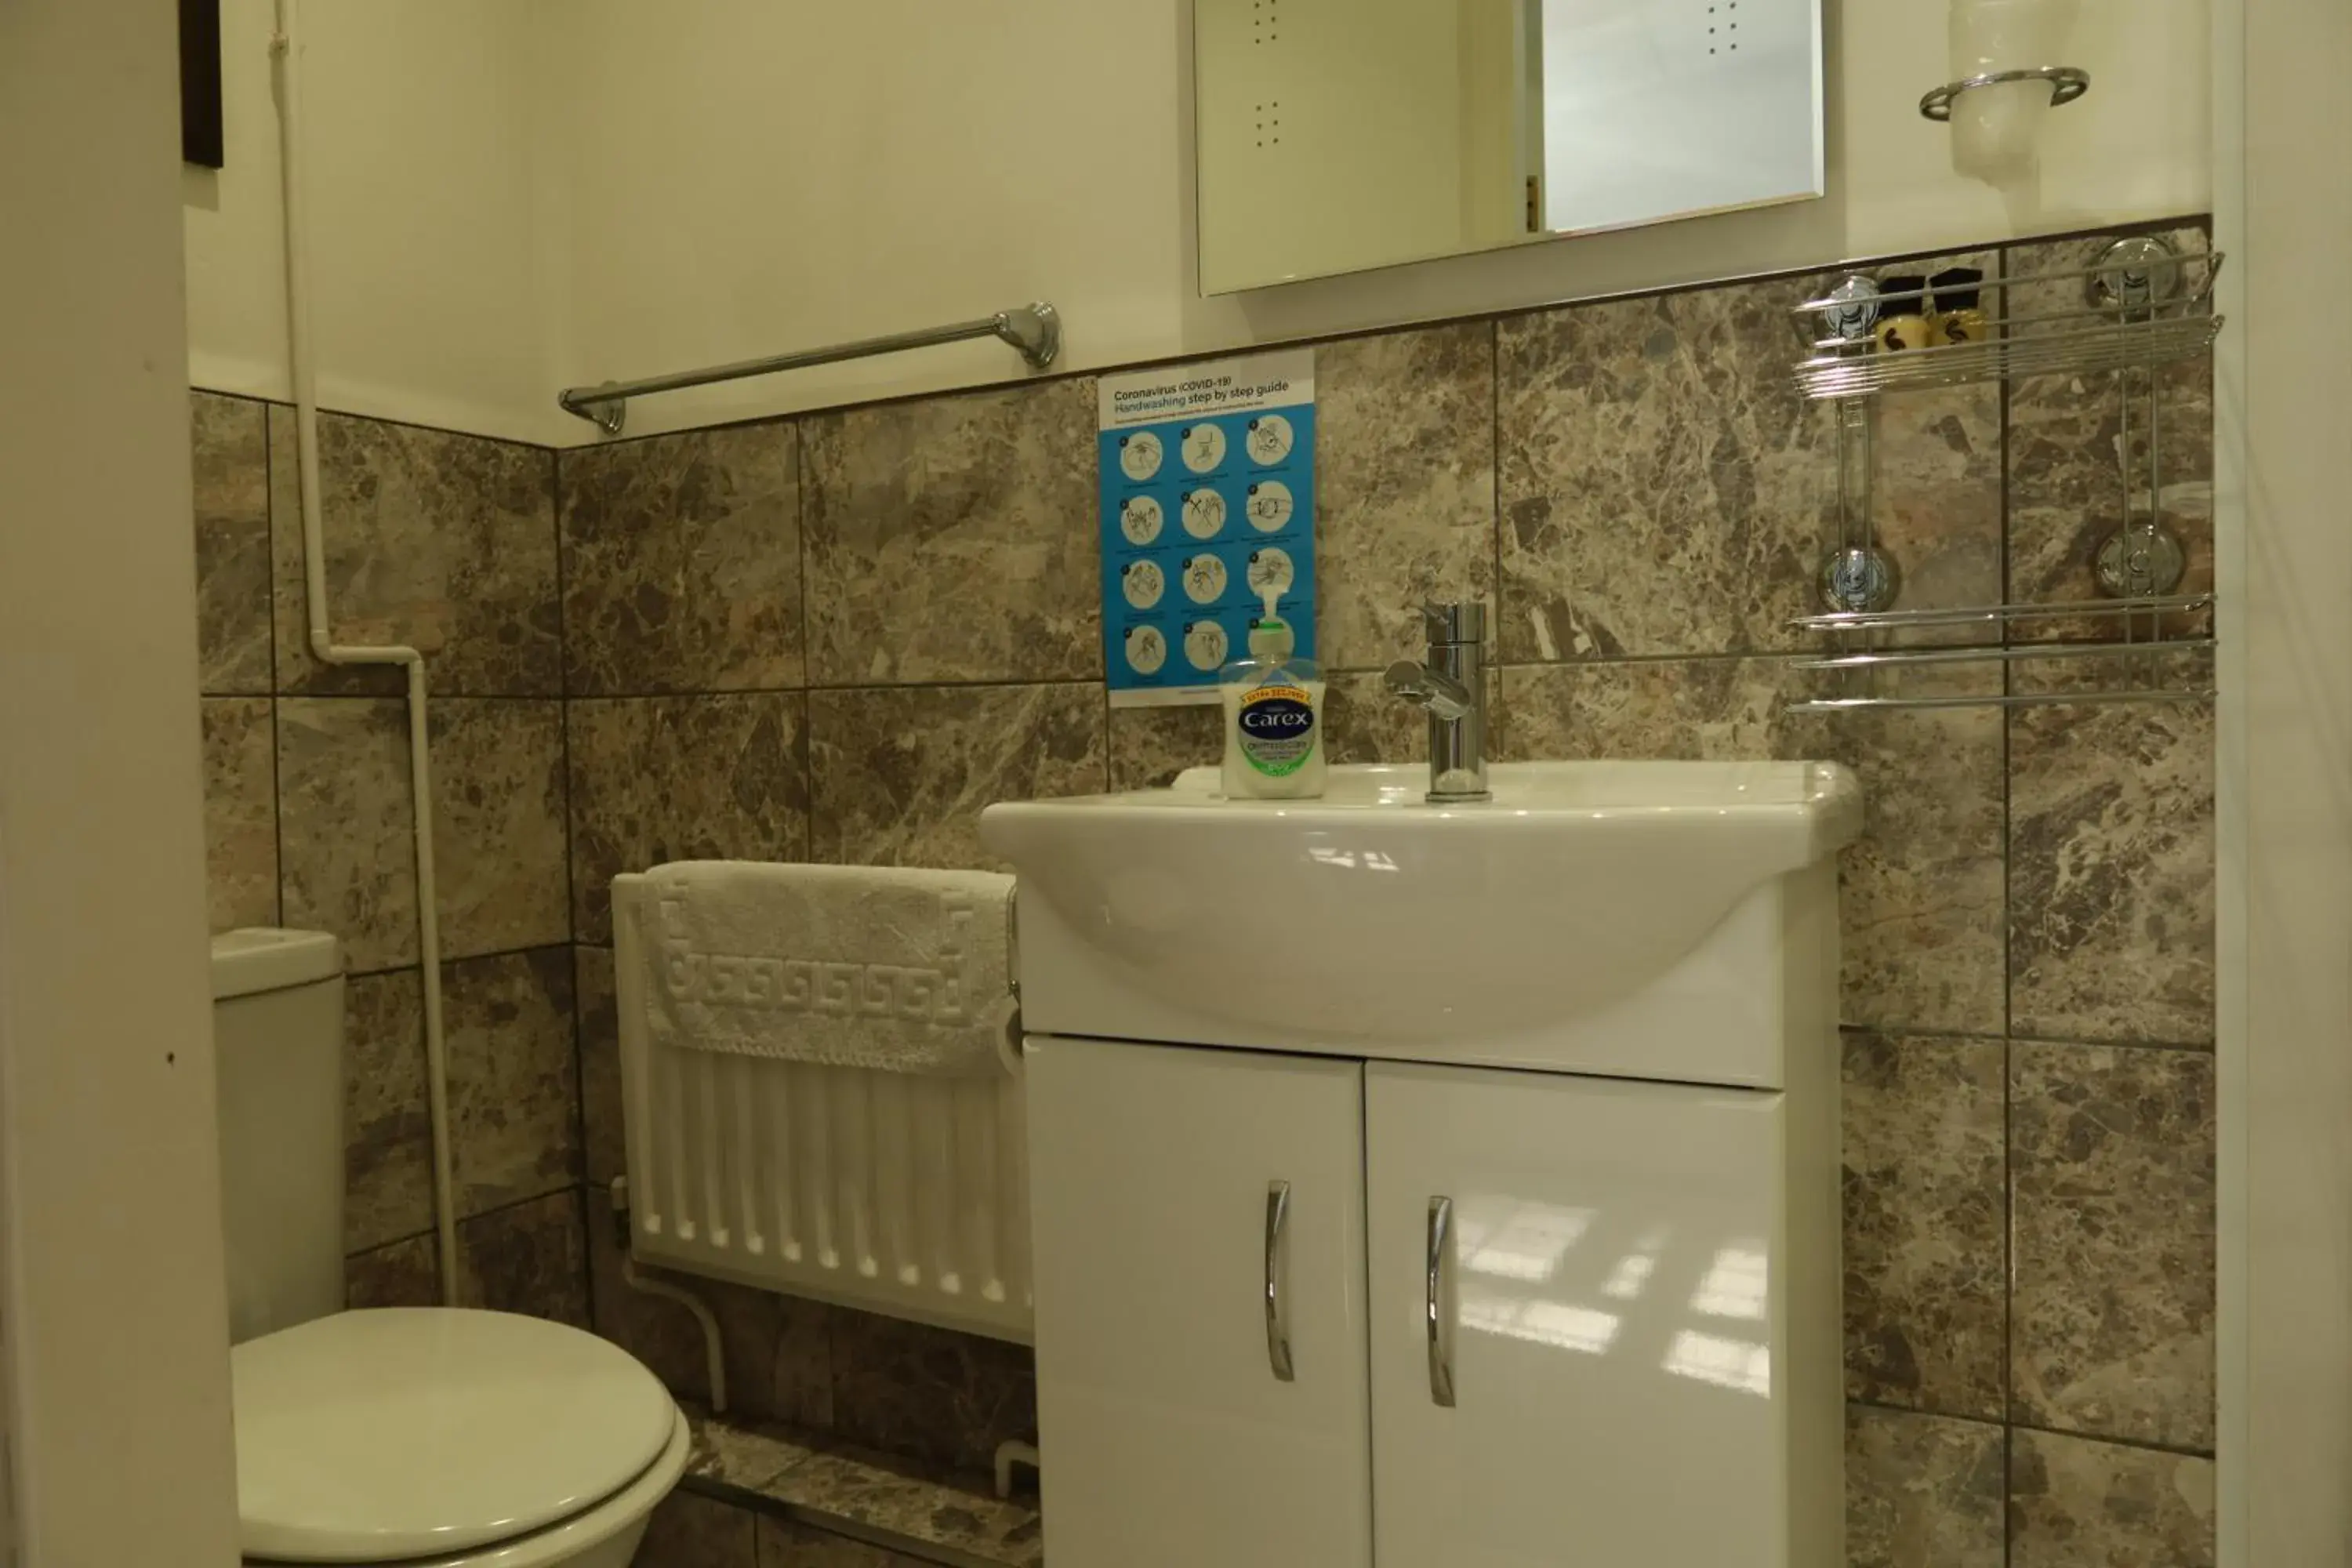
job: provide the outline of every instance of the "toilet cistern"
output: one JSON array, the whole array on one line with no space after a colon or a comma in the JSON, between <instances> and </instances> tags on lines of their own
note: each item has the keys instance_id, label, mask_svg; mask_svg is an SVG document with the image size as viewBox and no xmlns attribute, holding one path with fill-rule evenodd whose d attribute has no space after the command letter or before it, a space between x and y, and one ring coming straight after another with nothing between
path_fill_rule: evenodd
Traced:
<instances>
[{"instance_id":1,"label":"toilet cistern","mask_svg":"<svg viewBox=\"0 0 2352 1568\"><path fill-rule=\"evenodd\" d=\"M1423 605L1428 646L1424 661L1399 660L1386 669L1385 683L1391 692L1428 711L1431 785L1424 798L1433 805L1491 800L1486 776L1486 733L1487 699L1485 663L1486 608L1480 602Z\"/></svg>"}]
</instances>

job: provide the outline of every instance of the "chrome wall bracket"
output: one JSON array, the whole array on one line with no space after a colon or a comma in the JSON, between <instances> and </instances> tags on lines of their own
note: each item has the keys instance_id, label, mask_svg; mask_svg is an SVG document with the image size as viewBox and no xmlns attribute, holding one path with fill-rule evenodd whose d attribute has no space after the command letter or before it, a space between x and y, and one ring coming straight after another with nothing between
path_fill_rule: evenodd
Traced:
<instances>
[{"instance_id":1,"label":"chrome wall bracket","mask_svg":"<svg viewBox=\"0 0 2352 1568\"><path fill-rule=\"evenodd\" d=\"M2087 72L2073 67L2039 67L1985 73L1946 84L1925 94L1919 103L1921 116L1932 121L1948 122L1958 99L1970 90L2008 83L2038 80L2050 82L2052 108L2072 103L2088 93L2092 79Z\"/></svg>"},{"instance_id":2,"label":"chrome wall bracket","mask_svg":"<svg viewBox=\"0 0 2352 1568\"><path fill-rule=\"evenodd\" d=\"M2160 235L2145 235L2118 239L2105 249L2084 283L2085 300L2094 308L2126 321L2145 320L2181 299L2186 287L2179 247Z\"/></svg>"},{"instance_id":3,"label":"chrome wall bracket","mask_svg":"<svg viewBox=\"0 0 2352 1568\"><path fill-rule=\"evenodd\" d=\"M567 411L591 421L607 435L618 435L625 429L626 416L626 399L618 394L618 383L607 382L595 389L586 389L586 395L574 403L560 400L560 405Z\"/></svg>"},{"instance_id":4,"label":"chrome wall bracket","mask_svg":"<svg viewBox=\"0 0 2352 1568\"><path fill-rule=\"evenodd\" d=\"M2099 542L2091 565L2099 591L2112 598L2130 599L2170 595L2187 575L2187 552L2178 534L2163 521L2159 381L2156 363L2121 369L2117 375L2120 398L2118 443L2123 521ZM2153 321L2179 301L2188 289L2179 247L2160 235L2143 235L2122 238L2106 247L2084 283L2084 299L2093 309L2121 321ZM2144 514L2135 508L2134 404L2140 405L2144 427L2146 504Z\"/></svg>"}]
</instances>

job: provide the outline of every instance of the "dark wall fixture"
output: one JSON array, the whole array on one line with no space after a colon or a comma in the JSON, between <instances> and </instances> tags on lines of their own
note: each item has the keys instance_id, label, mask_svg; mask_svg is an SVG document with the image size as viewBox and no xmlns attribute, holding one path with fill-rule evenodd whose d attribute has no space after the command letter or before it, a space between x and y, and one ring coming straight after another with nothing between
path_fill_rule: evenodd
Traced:
<instances>
[{"instance_id":1,"label":"dark wall fixture","mask_svg":"<svg viewBox=\"0 0 2352 1568\"><path fill-rule=\"evenodd\" d=\"M185 162L217 169L225 163L223 110L220 0L178 0L183 157Z\"/></svg>"}]
</instances>

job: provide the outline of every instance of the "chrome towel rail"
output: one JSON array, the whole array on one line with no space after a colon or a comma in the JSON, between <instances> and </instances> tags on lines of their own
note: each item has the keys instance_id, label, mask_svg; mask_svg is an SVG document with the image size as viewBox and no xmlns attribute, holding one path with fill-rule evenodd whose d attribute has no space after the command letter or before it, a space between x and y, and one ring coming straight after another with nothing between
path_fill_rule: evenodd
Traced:
<instances>
[{"instance_id":1,"label":"chrome towel rail","mask_svg":"<svg viewBox=\"0 0 2352 1568\"><path fill-rule=\"evenodd\" d=\"M988 337L997 338L1015 348L1031 369L1043 370L1054 364L1061 349L1061 324L1054 305L1040 301L971 321L868 339L848 343L630 381L564 389L556 401L564 411L593 423L609 435L623 430L628 398Z\"/></svg>"}]
</instances>

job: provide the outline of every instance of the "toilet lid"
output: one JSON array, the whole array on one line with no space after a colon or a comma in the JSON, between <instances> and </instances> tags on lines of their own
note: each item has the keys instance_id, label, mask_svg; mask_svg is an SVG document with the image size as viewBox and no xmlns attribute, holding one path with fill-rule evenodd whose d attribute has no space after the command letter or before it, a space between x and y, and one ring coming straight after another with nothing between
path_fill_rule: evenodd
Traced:
<instances>
[{"instance_id":1,"label":"toilet lid","mask_svg":"<svg viewBox=\"0 0 2352 1568\"><path fill-rule=\"evenodd\" d=\"M231 1352L243 1551L247 1556L316 1563L379 1563L453 1552L524 1534L583 1511L623 1489L654 1462L672 1436L677 1408L658 1381L626 1352L575 1328L509 1314L443 1308L346 1311L244 1342Z\"/></svg>"}]
</instances>

